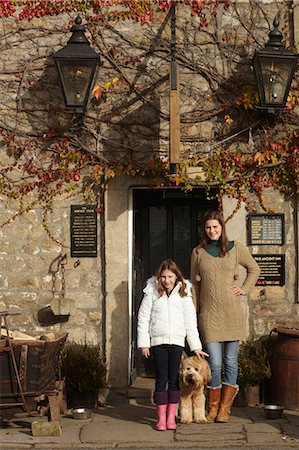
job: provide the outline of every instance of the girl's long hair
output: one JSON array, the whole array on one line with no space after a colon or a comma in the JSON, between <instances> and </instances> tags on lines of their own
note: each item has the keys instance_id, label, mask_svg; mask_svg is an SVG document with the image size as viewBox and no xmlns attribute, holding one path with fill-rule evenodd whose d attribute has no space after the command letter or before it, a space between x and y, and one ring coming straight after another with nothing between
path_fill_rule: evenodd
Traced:
<instances>
[{"instance_id":1,"label":"girl's long hair","mask_svg":"<svg viewBox=\"0 0 299 450\"><path fill-rule=\"evenodd\" d=\"M210 240L206 233L205 228L207 221L212 220L217 220L221 226L222 228L222 232L219 241L220 253L220 257L224 257L227 252L228 248L228 243L229 243L226 232L224 218L221 212L217 211L212 211L205 215L204 219L202 236L199 244L197 248L203 248L207 246L210 242Z\"/></svg>"},{"instance_id":2,"label":"girl's long hair","mask_svg":"<svg viewBox=\"0 0 299 450\"><path fill-rule=\"evenodd\" d=\"M164 286L163 286L161 278L163 271L168 270L172 272L176 275L177 279L176 280L176 284L181 281L181 286L179 290L179 293L181 297L183 297L187 295L186 288L186 283L184 279L183 275L181 271L175 262L170 259L167 259L162 262L157 270L156 275L158 283L158 291L161 296L164 294L165 290Z\"/></svg>"}]
</instances>

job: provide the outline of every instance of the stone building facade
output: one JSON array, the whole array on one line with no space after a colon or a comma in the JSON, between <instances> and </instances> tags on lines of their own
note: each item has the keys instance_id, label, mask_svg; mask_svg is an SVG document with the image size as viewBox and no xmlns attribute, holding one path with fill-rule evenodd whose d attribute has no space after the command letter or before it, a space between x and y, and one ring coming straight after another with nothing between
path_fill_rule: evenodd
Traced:
<instances>
[{"instance_id":1,"label":"stone building facade","mask_svg":"<svg viewBox=\"0 0 299 450\"><path fill-rule=\"evenodd\" d=\"M97 257L72 257L70 252L71 238L70 233L71 205L83 205L92 202L79 191L66 191L55 199L45 220L44 210L38 202L14 220L10 220L19 209L22 199L2 196L0 206L1 222L9 221L0 230L0 308L21 312L10 318L11 327L25 332L46 330L38 316L65 287L65 299L60 301L61 310L69 316L67 320L48 325L46 329L67 331L69 341L100 343L107 365L109 381L113 387L127 387L137 374L151 370L142 366L136 350L136 316L142 293L142 284L152 272L159 258L170 256L178 260L188 274L190 248L197 242L202 216L206 210L217 207L217 202L210 199L202 185L195 185L192 191L183 192L178 186L153 186L151 178L124 173L111 180L102 198L97 215ZM111 97L91 100L84 119L84 129L80 138L84 145L108 161L122 156L140 164L154 156L163 159L169 154L169 104L168 87L170 27L160 12L154 25L150 27L124 22L104 28L98 34L90 27L88 36L102 56L102 65L98 77L102 84L117 75L117 69L133 83L136 89L127 93L120 83ZM177 11L177 56L180 63L181 107L181 156L209 153L232 134L221 112L230 100L225 88L227 82L234 83L233 73L243 65L243 48L250 49L258 38L264 43L274 16L274 3L284 17L288 17L289 2L264 0L257 3L253 0L233 2L234 9L222 12L203 32L189 13ZM23 21L2 17L0 22L1 48L0 79L2 94L2 105L0 113L1 143L1 169L12 163L8 136L17 134L20 140L39 138L53 130L57 133L69 133L71 115L65 113L52 54L67 43L69 26L75 17L75 13ZM282 245L250 245L251 254L285 255L285 282L281 285L256 286L247 298L243 298L244 312L248 318L247 337L267 336L277 324L299 326L298 260L298 195L286 196L271 188L263 192L263 200L267 211L284 216L284 240ZM229 238L248 243L248 214L265 212L257 201L250 207L243 202L227 223ZM294 44L299 47L299 1L292 2ZM238 202L226 194L222 203L224 215L230 218ZM130 61L117 60L119 65L111 64L110 51L117 51L118 46ZM253 151L248 134L237 145L245 152ZM56 258L65 254L63 270L55 265ZM192 179L198 168L189 167L187 171ZM288 127L295 130L299 124L295 119ZM285 128L277 125L277 132L284 136ZM29 197L33 203L36 195L33 190ZM293 112L298 119L299 109L298 104ZM246 118L244 128L251 130ZM135 86L140 82L140 91ZM285 38L290 40L291 32Z\"/></svg>"}]
</instances>

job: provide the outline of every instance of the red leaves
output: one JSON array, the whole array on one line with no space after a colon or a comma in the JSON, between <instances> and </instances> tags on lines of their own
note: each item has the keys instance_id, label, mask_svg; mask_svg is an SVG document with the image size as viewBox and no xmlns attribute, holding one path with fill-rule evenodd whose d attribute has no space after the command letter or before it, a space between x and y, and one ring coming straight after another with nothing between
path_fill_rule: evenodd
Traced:
<instances>
[{"instance_id":1,"label":"red leaves","mask_svg":"<svg viewBox=\"0 0 299 450\"><path fill-rule=\"evenodd\" d=\"M12 5L10 0L1 0L0 7L0 17L4 17L2 16L8 17L14 14L16 10L14 6Z\"/></svg>"},{"instance_id":2,"label":"red leaves","mask_svg":"<svg viewBox=\"0 0 299 450\"><path fill-rule=\"evenodd\" d=\"M4 16L7 17L17 13L14 4L23 8L18 16L19 20L26 20L30 21L35 18L43 17L47 15L51 16L76 11L87 15L91 10L95 15L89 15L88 19L92 21L98 20L119 21L131 20L140 23L144 25L153 21L154 17L154 8L167 12L175 0L87 0L78 2L78 0L45 0L38 2L34 0L1 0L0 5L0 17ZM212 17L216 15L220 6L227 10L230 2L227 0L177 0L176 5L180 7L189 8L191 13L199 17L199 28L205 28L208 24L207 13L211 13Z\"/></svg>"}]
</instances>

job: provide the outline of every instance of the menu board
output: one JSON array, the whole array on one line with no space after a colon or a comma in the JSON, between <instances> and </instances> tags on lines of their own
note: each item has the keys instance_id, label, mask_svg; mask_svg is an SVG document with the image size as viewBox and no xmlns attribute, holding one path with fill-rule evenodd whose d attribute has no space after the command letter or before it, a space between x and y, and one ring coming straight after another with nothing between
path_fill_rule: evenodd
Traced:
<instances>
[{"instance_id":1,"label":"menu board","mask_svg":"<svg viewBox=\"0 0 299 450\"><path fill-rule=\"evenodd\" d=\"M261 270L260 276L256 284L258 286L281 286L285 284L285 255L269 254L265 255L257 254L252 256L258 264Z\"/></svg>"},{"instance_id":2,"label":"menu board","mask_svg":"<svg viewBox=\"0 0 299 450\"><path fill-rule=\"evenodd\" d=\"M284 245L284 214L249 214L248 231L248 245Z\"/></svg>"},{"instance_id":3,"label":"menu board","mask_svg":"<svg viewBox=\"0 0 299 450\"><path fill-rule=\"evenodd\" d=\"M95 209L96 207L92 205L71 205L71 257L97 257L97 215Z\"/></svg>"}]
</instances>

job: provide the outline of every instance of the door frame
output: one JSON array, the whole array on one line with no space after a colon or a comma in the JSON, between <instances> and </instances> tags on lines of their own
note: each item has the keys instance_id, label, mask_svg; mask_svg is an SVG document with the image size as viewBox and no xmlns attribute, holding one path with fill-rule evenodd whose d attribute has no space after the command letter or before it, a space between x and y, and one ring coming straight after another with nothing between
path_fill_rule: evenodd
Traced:
<instances>
[{"instance_id":1,"label":"door frame","mask_svg":"<svg viewBox=\"0 0 299 450\"><path fill-rule=\"evenodd\" d=\"M134 261L135 257L134 223L134 191L148 190L152 190L153 188L147 186L131 186L128 191L128 309L129 307L128 316L128 324L129 328L128 337L129 340L128 345L129 350L128 373L128 377L129 385L132 385L138 375L134 363L134 353L136 345L133 341L133 329L135 317L133 317L134 289L134 269L135 265ZM164 187L162 188L154 188L156 190L178 190L178 187ZM211 205L214 209L214 204L215 200L211 200ZM207 203L210 201L206 198Z\"/></svg>"},{"instance_id":2,"label":"door frame","mask_svg":"<svg viewBox=\"0 0 299 450\"><path fill-rule=\"evenodd\" d=\"M133 319L132 315L133 313L133 278L134 274L133 270L134 250L134 204L133 206L134 191L135 187L131 187L128 191L128 316L129 314L128 321L129 322L128 339L129 358L128 365L128 384L131 385L136 377L134 373L134 369L133 365L134 357L133 352L134 346L132 341Z\"/></svg>"}]
</instances>

